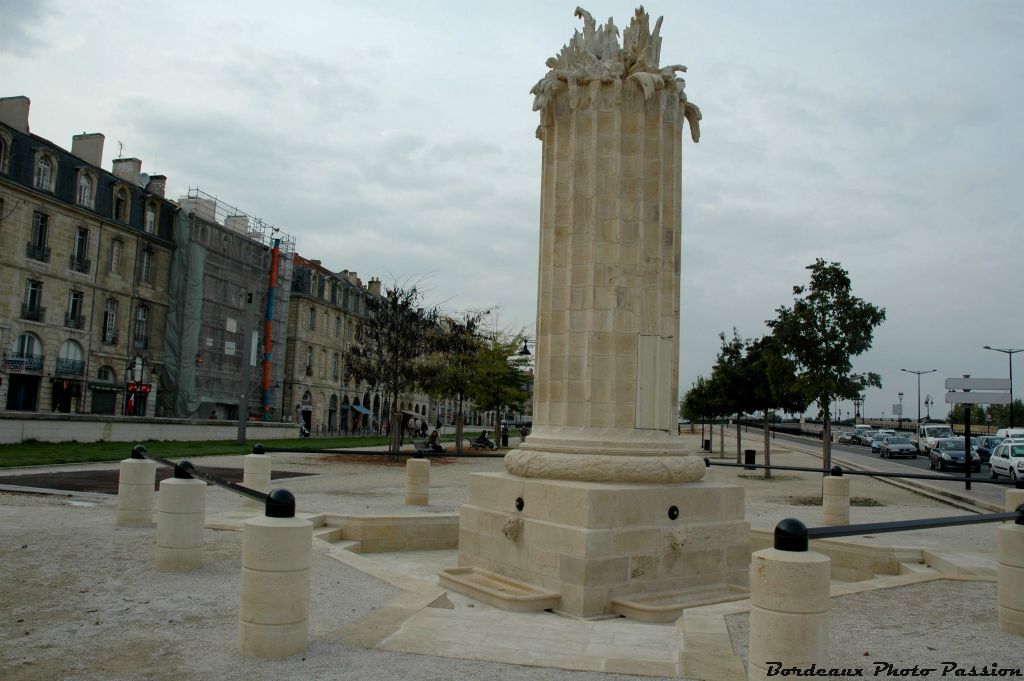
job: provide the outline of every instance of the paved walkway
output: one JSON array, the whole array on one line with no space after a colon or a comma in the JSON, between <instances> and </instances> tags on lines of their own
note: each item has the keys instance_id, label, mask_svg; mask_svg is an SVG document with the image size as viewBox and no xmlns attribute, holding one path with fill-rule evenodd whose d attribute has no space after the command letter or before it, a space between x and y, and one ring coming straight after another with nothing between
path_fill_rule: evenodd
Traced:
<instances>
[{"instance_id":1,"label":"paved walkway","mask_svg":"<svg viewBox=\"0 0 1024 681\"><path fill-rule=\"evenodd\" d=\"M622 620L580 621L548 613L508 613L440 588L436 571L457 561L454 550L359 553L325 523L315 543L309 647L304 654L279 661L248 660L235 655L240 534L212 527L238 528L247 514L238 498L222 489L209 490L204 567L189 574L160 574L152 569L153 529L113 527L114 498L0 494L0 545L5 547L0 573L0 614L0 665L5 679L189 679L343 679L442 678L617 679L623 674L739 681L744 675L746 601L689 610L679 622L660 626ZM1013 667L1021 640L1001 633L995 625L993 548L995 529L990 524L833 541L822 549L849 560L833 581L832 639L837 661L870 665L875 659L905 665L936 663L944 659L985 661ZM431 468L431 505L424 507L404 506L404 465L382 462L338 462L317 454L274 454L275 468L303 475L286 483L297 496L300 511L313 519L379 515L447 521L464 502L468 474L502 469L501 459L437 460ZM708 478L743 486L755 543L764 543L778 520L792 515L820 525L821 506L803 505L820 493L820 474L780 474L765 482L759 472L713 467ZM877 504L851 509L854 522L947 515L962 512L942 501L866 477L852 481L853 493ZM779 464L814 465L814 454L776 441L773 460ZM865 573L863 555L893 557L885 574ZM241 466L239 456L202 459L200 465ZM744 445L759 448L760 438L749 438ZM953 618L959 626L940 626Z\"/></svg>"}]
</instances>

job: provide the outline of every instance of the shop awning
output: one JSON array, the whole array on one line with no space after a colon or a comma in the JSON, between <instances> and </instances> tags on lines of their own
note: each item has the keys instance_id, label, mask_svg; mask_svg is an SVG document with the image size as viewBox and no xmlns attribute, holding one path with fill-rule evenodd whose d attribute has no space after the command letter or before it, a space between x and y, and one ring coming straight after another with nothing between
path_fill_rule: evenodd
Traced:
<instances>
[{"instance_id":1,"label":"shop awning","mask_svg":"<svg viewBox=\"0 0 1024 681\"><path fill-rule=\"evenodd\" d=\"M352 405L352 408L358 412L364 414L370 414L370 411L366 408L360 405Z\"/></svg>"}]
</instances>

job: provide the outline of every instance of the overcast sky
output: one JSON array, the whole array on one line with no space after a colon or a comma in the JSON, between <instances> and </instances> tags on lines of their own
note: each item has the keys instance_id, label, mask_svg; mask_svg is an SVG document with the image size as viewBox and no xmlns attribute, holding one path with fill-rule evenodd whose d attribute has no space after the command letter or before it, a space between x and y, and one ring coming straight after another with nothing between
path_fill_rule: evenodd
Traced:
<instances>
[{"instance_id":1,"label":"overcast sky","mask_svg":"<svg viewBox=\"0 0 1024 681\"><path fill-rule=\"evenodd\" d=\"M399 282L423 280L431 301L451 310L494 308L497 325L515 331L534 327L541 149L529 89L547 70L544 64L582 24L573 15L576 1L470 2L203 2L145 3L0 0L0 95L26 95L32 100L31 131L66 147L81 131L106 134L105 169L118 152L143 159L144 172L167 175L169 198L196 186L295 235L298 252L331 268ZM915 417L916 381L898 369L936 369L921 385L944 413L942 379L952 376L1006 377L1007 357L981 347L1024 347L1022 230L1024 71L1024 3L975 1L721 2L648 2L652 17L664 15L662 62L686 64L687 96L703 110L701 142L684 146L681 386L685 388L714 364L720 330L758 338L777 307L792 302L792 285L807 283L805 267L818 257L840 261L852 275L854 293L888 311L871 351L855 360L855 369L881 373L885 388L867 393L867 414L889 416L901 390L907 417ZM602 1L583 4L600 22L612 15L622 30L635 6Z\"/></svg>"}]
</instances>

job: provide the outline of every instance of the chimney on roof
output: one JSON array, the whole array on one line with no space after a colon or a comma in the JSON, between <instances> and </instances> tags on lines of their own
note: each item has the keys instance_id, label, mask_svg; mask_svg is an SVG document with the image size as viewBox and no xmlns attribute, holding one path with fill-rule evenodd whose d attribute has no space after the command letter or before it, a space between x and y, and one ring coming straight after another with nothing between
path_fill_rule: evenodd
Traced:
<instances>
[{"instance_id":1,"label":"chimney on roof","mask_svg":"<svg viewBox=\"0 0 1024 681\"><path fill-rule=\"evenodd\" d=\"M370 279L368 283L368 289L371 294L377 297L381 296L381 280L375 277Z\"/></svg>"},{"instance_id":2,"label":"chimney on roof","mask_svg":"<svg viewBox=\"0 0 1024 681\"><path fill-rule=\"evenodd\" d=\"M23 133L29 133L29 115L30 101L28 97L24 96L0 97L0 121L18 130Z\"/></svg>"},{"instance_id":3,"label":"chimney on roof","mask_svg":"<svg viewBox=\"0 0 1024 681\"><path fill-rule=\"evenodd\" d=\"M135 158L119 158L113 160L113 174L119 178L135 186L139 185L142 163L141 159Z\"/></svg>"},{"instance_id":4,"label":"chimney on roof","mask_svg":"<svg viewBox=\"0 0 1024 681\"><path fill-rule=\"evenodd\" d=\"M73 136L72 141L71 153L92 166L101 167L102 163L102 156L105 138L103 134L97 133L84 133L82 134Z\"/></svg>"},{"instance_id":5,"label":"chimney on roof","mask_svg":"<svg viewBox=\"0 0 1024 681\"><path fill-rule=\"evenodd\" d=\"M163 175L152 175L149 180L145 188L146 191L153 194L161 197L165 196L167 177Z\"/></svg>"}]
</instances>

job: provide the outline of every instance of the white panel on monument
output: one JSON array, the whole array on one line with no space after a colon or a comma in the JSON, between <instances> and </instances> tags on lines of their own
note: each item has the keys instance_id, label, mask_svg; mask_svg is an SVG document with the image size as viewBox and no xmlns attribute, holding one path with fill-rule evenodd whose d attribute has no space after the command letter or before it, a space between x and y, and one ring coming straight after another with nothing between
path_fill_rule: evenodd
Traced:
<instances>
[{"instance_id":1,"label":"white panel on monument","mask_svg":"<svg viewBox=\"0 0 1024 681\"><path fill-rule=\"evenodd\" d=\"M587 11L576 9L585 24L547 65L550 70L532 89L541 121L536 134L542 143L542 177L533 432L504 459L507 473L471 475L468 503L460 510L459 566L496 574L561 594L559 610L579 617L610 613L612 598L695 589L727 593L722 587L747 584L751 552L741 488L704 482L704 459L688 454L674 428L678 379L680 300L680 245L682 129L688 123L696 143L701 112L686 99L680 65L660 66L660 18L651 31L649 16L640 7L621 37L611 20L599 27Z\"/></svg>"}]
</instances>

